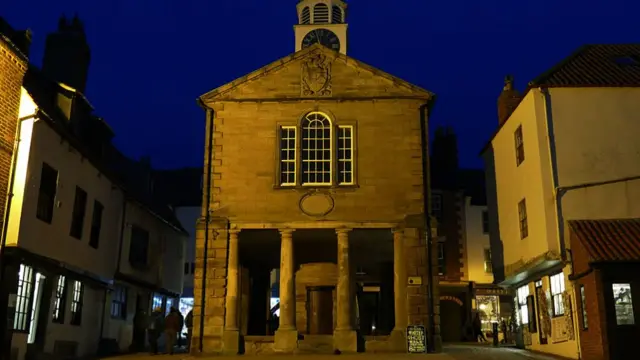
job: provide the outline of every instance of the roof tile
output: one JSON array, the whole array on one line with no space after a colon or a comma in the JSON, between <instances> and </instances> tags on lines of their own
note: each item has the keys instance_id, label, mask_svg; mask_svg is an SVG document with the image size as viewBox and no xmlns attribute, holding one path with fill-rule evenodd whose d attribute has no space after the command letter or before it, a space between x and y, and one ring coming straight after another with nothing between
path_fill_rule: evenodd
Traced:
<instances>
[{"instance_id":1,"label":"roof tile","mask_svg":"<svg viewBox=\"0 0 640 360\"><path fill-rule=\"evenodd\" d=\"M613 262L640 261L640 219L616 219L612 220L569 220L569 227L572 232L584 247L589 256L589 262Z\"/></svg>"}]
</instances>

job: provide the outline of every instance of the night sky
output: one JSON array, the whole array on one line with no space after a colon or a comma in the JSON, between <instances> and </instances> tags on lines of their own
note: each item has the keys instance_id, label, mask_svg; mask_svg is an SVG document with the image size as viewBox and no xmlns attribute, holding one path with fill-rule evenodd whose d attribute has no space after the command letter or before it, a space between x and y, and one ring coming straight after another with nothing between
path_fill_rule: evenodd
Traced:
<instances>
[{"instance_id":1,"label":"night sky","mask_svg":"<svg viewBox=\"0 0 640 360\"><path fill-rule=\"evenodd\" d=\"M116 144L130 156L151 155L155 167L201 166L204 152L204 114L194 101L199 95L289 54L294 50L293 26L297 20L294 0L3 0L0 14L17 29L31 28L35 36L31 49L32 62L40 66L46 34L56 29L59 16L64 13L70 18L76 11L84 22L92 53L87 94L98 115L103 116L116 132ZM640 0L541 0L529 1L507 0L403 0L350 0L348 17L349 29L348 55L436 93L438 97L430 126L451 125L458 132L461 166L480 167L479 151L489 138L497 125L496 102L506 74L514 74L517 88L523 89L528 82L585 43L623 43L640 42Z\"/></svg>"}]
</instances>

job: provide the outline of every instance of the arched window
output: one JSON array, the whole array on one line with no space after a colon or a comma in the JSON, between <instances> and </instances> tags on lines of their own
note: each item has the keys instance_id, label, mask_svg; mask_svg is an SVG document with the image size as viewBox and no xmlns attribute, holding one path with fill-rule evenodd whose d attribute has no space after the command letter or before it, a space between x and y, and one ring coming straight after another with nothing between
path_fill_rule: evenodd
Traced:
<instances>
[{"instance_id":1,"label":"arched window","mask_svg":"<svg viewBox=\"0 0 640 360\"><path fill-rule=\"evenodd\" d=\"M332 181L332 153L331 149L332 143L332 128L331 121L325 114L318 112L311 112L304 117L301 124L302 135L301 142L301 158L302 162L301 183L304 185L331 185Z\"/></svg>"},{"instance_id":2,"label":"arched window","mask_svg":"<svg viewBox=\"0 0 640 360\"><path fill-rule=\"evenodd\" d=\"M311 16L309 7L305 7L302 11L301 14L300 24L310 24L310 20Z\"/></svg>"},{"instance_id":3,"label":"arched window","mask_svg":"<svg viewBox=\"0 0 640 360\"><path fill-rule=\"evenodd\" d=\"M329 8L326 4L322 3L321 3L314 5L314 17L313 22L314 24L325 23L329 23Z\"/></svg>"},{"instance_id":4,"label":"arched window","mask_svg":"<svg viewBox=\"0 0 640 360\"><path fill-rule=\"evenodd\" d=\"M338 6L333 6L332 9L332 23L343 23L343 16L342 9Z\"/></svg>"}]
</instances>

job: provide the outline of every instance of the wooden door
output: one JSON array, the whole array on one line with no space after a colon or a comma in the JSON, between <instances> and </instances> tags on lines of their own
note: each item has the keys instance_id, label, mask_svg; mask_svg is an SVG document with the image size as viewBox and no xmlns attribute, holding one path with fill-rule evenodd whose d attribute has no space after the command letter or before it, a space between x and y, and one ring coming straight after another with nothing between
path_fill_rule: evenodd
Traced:
<instances>
[{"instance_id":1,"label":"wooden door","mask_svg":"<svg viewBox=\"0 0 640 360\"><path fill-rule=\"evenodd\" d=\"M308 293L308 327L310 335L329 335L333 333L333 287L318 287L316 288L309 288Z\"/></svg>"}]
</instances>

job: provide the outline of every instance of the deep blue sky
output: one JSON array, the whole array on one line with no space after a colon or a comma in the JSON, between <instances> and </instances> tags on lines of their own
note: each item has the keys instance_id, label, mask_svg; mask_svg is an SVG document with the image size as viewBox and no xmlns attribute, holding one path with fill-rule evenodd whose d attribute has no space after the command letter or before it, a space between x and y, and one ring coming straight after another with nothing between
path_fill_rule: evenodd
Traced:
<instances>
[{"instance_id":1,"label":"deep blue sky","mask_svg":"<svg viewBox=\"0 0 640 360\"><path fill-rule=\"evenodd\" d=\"M55 29L60 15L78 13L83 21L92 50L92 57L87 94L97 111L116 131L116 144L133 157L151 154L155 167L199 166L203 163L204 115L195 102L197 96L293 52L294 44L292 25L297 21L294 0L4 0L0 13L15 27L33 29L32 61L40 65L46 34ZM497 125L496 102L505 74L514 74L517 87L521 89L533 78L585 43L640 42L640 0L543 0L527 1L505 0L403 0L350 0L348 55L437 93L438 98L430 126L453 125L459 137L461 166L482 166L477 152L489 138Z\"/></svg>"}]
</instances>

